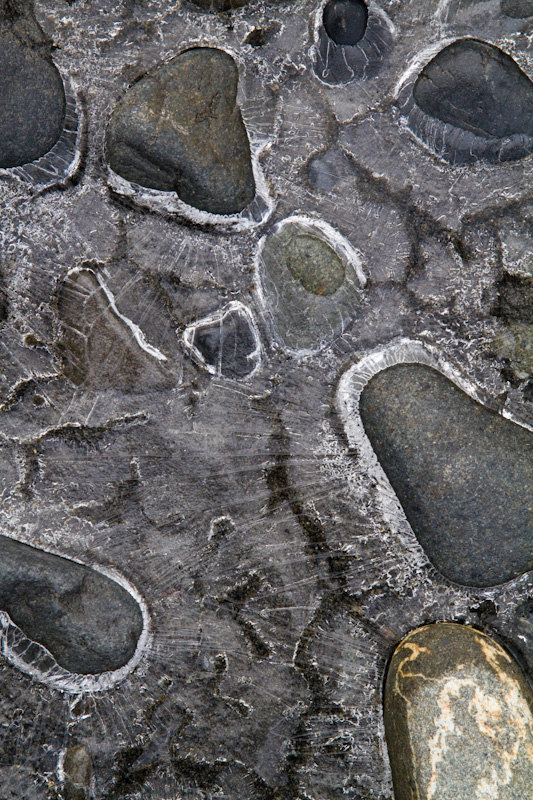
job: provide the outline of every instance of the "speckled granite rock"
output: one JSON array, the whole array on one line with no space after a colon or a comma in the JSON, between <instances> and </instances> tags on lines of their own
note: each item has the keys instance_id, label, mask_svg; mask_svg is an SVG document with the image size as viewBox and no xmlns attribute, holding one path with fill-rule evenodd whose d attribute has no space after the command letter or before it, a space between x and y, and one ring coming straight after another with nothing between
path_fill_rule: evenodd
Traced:
<instances>
[{"instance_id":1,"label":"speckled granite rock","mask_svg":"<svg viewBox=\"0 0 533 800\"><path fill-rule=\"evenodd\" d=\"M26 545L4 536L0 536L0 609L8 613L11 619L28 638L46 647L60 666L72 672L83 674L92 674L120 668L130 660L134 653L143 628L142 614L139 606L132 596L116 582L89 567Z\"/></svg>"},{"instance_id":2,"label":"speckled granite rock","mask_svg":"<svg viewBox=\"0 0 533 800\"><path fill-rule=\"evenodd\" d=\"M33 17L30 3L4 0L0 5L0 168L8 168L21 165L37 159L49 151L61 135L65 114L65 96L61 77L51 58L51 42L45 35Z\"/></svg>"},{"instance_id":3,"label":"speckled granite rock","mask_svg":"<svg viewBox=\"0 0 533 800\"><path fill-rule=\"evenodd\" d=\"M479 586L499 584L533 568L533 434L474 401L436 370L419 364L400 364L380 372L371 379L361 394L360 411L365 431L418 539L432 563L448 578L458 583Z\"/></svg>"},{"instance_id":4,"label":"speckled granite rock","mask_svg":"<svg viewBox=\"0 0 533 800\"><path fill-rule=\"evenodd\" d=\"M389 667L385 689L385 725L387 745L392 768L395 800L411 800L415 797L427 800L520 800L533 797L533 694L519 667L503 648L486 635L466 626L445 623L422 627L409 634L396 649Z\"/></svg>"},{"instance_id":5,"label":"speckled granite rock","mask_svg":"<svg viewBox=\"0 0 533 800\"><path fill-rule=\"evenodd\" d=\"M443 124L439 135L443 139L442 155L454 163L470 163L481 158L494 162L513 160L523 157L533 150L533 83L510 56L495 46L477 39L460 39L445 47L423 68L413 88L413 98L420 111L433 121L433 128L422 118L415 131L431 147L435 138L435 120Z\"/></svg>"},{"instance_id":6,"label":"speckled granite rock","mask_svg":"<svg viewBox=\"0 0 533 800\"><path fill-rule=\"evenodd\" d=\"M150 72L128 90L113 112L107 132L107 152L110 166L119 176L144 187L165 191L175 191L181 200L195 208L215 214L230 215L241 211L253 200L255 188L248 137L236 99L238 72L235 61L227 52L218 49L197 47L186 51Z\"/></svg>"}]
</instances>

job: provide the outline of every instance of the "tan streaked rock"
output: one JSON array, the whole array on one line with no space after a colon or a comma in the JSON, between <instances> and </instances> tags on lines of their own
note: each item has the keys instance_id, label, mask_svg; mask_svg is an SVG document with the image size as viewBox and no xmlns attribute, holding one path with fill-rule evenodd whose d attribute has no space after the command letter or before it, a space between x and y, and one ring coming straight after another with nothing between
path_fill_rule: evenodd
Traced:
<instances>
[{"instance_id":1,"label":"tan streaked rock","mask_svg":"<svg viewBox=\"0 0 533 800\"><path fill-rule=\"evenodd\" d=\"M387 676L385 690L385 730L393 777L395 800L525 800L533 797L533 694L515 660L492 638L470 627L451 623L442 623L422 627L409 634L394 652Z\"/></svg>"}]
</instances>

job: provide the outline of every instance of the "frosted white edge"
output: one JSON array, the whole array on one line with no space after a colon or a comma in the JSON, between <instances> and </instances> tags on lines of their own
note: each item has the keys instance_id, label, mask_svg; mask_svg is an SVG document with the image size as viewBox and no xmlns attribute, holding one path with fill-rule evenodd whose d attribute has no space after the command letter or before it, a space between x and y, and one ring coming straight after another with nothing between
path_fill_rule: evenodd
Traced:
<instances>
[{"instance_id":1,"label":"frosted white edge","mask_svg":"<svg viewBox=\"0 0 533 800\"><path fill-rule=\"evenodd\" d=\"M213 375L221 376L220 370L216 367L207 363L202 355L194 344L196 331L201 328L222 324L225 318L232 313L240 313L247 318L254 338L255 348L248 356L249 360L257 359L257 363L253 370L240 380L247 380L254 376L261 366L262 360L262 350L261 339L253 315L247 306L238 301L232 301L211 315L201 319L187 327L183 333L181 338L184 348L191 358Z\"/></svg>"},{"instance_id":2,"label":"frosted white edge","mask_svg":"<svg viewBox=\"0 0 533 800\"><path fill-rule=\"evenodd\" d=\"M290 224L298 224L313 236L319 234L344 262L352 267L361 289L367 285L367 279L363 267L363 261L360 253L335 229L323 220L304 215L292 215L275 224L260 240L257 249L255 258L256 290L263 313L268 320L272 336L280 345L284 351L298 357L310 356L327 346L327 344L321 345L313 349L297 349L291 348L282 343L276 332L276 328L266 300L263 286L261 256L265 244L270 236L277 234L286 226Z\"/></svg>"},{"instance_id":3,"label":"frosted white edge","mask_svg":"<svg viewBox=\"0 0 533 800\"><path fill-rule=\"evenodd\" d=\"M150 619L146 603L135 587L123 576L115 570L95 564L88 565L69 556L62 555L41 547L39 549L96 571L112 580L129 593L141 609L143 624L143 628L132 657L121 669L95 674L82 674L70 672L59 665L47 648L28 638L12 621L6 612L0 611L0 654L12 665L24 673L56 690L70 694L94 693L111 689L127 677L137 666L141 660L151 641ZM40 652L38 658L28 662L24 658L24 653L14 652L8 642L8 634L16 638L17 643L33 649L37 648ZM45 670L39 666L39 657L45 661L53 661L52 666ZM14 537L2 534L17 541Z\"/></svg>"},{"instance_id":4,"label":"frosted white edge","mask_svg":"<svg viewBox=\"0 0 533 800\"><path fill-rule=\"evenodd\" d=\"M436 369L477 402L486 407L484 400L475 385L450 364L443 354L435 347L425 342L406 338L402 338L387 346L372 351L345 372L341 377L336 395L335 404L350 447L356 450L366 474L376 483L379 509L385 521L397 532L408 538L418 554L421 562L429 566L429 562L415 536L396 495L366 435L359 411L359 402L363 390L373 376L386 369L397 364L422 364ZM501 416L531 431L533 427L518 419L505 409L500 412ZM494 587L487 587L486 591L490 592Z\"/></svg>"}]
</instances>

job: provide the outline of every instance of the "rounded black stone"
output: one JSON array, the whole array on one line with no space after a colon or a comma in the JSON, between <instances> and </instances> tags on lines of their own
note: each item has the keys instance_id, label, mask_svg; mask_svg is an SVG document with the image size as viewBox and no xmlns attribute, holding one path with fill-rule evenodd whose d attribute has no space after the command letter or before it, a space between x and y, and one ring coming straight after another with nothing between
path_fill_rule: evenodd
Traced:
<instances>
[{"instance_id":1,"label":"rounded black stone","mask_svg":"<svg viewBox=\"0 0 533 800\"><path fill-rule=\"evenodd\" d=\"M423 112L433 118L483 138L501 139L516 135L533 136L533 83L510 56L491 44L476 39L461 39L445 47L424 67L416 81L413 91L414 101Z\"/></svg>"},{"instance_id":2,"label":"rounded black stone","mask_svg":"<svg viewBox=\"0 0 533 800\"><path fill-rule=\"evenodd\" d=\"M115 581L89 567L43 551L0 535L0 609L8 613L11 619L29 639L46 647L60 666L74 673L91 674L115 670L125 665L133 656L143 628L142 612L134 598Z\"/></svg>"},{"instance_id":3,"label":"rounded black stone","mask_svg":"<svg viewBox=\"0 0 533 800\"><path fill-rule=\"evenodd\" d=\"M490 586L503 583L533 568L533 433L475 401L437 370L421 364L399 364L375 374L363 390L360 400L360 413L366 434L403 508L410 525L429 559L441 573L456 583L475 586Z\"/></svg>"},{"instance_id":4,"label":"rounded black stone","mask_svg":"<svg viewBox=\"0 0 533 800\"><path fill-rule=\"evenodd\" d=\"M323 12L323 24L327 34L336 44L354 46L363 38L366 30L368 18L368 9L366 3L362 0L328 0Z\"/></svg>"},{"instance_id":5,"label":"rounded black stone","mask_svg":"<svg viewBox=\"0 0 533 800\"><path fill-rule=\"evenodd\" d=\"M1 26L0 31L0 168L11 168L34 161L47 153L61 136L65 115L65 96L62 80L45 47L33 47L30 41L24 39L17 29Z\"/></svg>"}]
</instances>

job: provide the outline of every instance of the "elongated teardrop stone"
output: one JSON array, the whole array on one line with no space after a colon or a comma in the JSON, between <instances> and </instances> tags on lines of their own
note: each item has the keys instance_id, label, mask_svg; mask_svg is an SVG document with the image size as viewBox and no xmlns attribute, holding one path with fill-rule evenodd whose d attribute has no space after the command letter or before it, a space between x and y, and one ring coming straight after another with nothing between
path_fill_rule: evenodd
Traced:
<instances>
[{"instance_id":1,"label":"elongated teardrop stone","mask_svg":"<svg viewBox=\"0 0 533 800\"><path fill-rule=\"evenodd\" d=\"M180 199L195 208L215 214L230 215L241 211L254 199L255 189L249 141L241 113L236 103L238 72L236 63L228 53L219 49L198 47L184 52L147 74L128 90L112 114L107 133L107 152L110 166L119 176L144 187L177 193Z\"/></svg>"},{"instance_id":2,"label":"elongated teardrop stone","mask_svg":"<svg viewBox=\"0 0 533 800\"><path fill-rule=\"evenodd\" d=\"M454 582L476 586L490 586L505 582L533 568L533 433L475 401L437 370L418 364L399 364L377 373L364 389L360 401L360 413L365 431L419 541L430 560L441 573Z\"/></svg>"},{"instance_id":3,"label":"elongated teardrop stone","mask_svg":"<svg viewBox=\"0 0 533 800\"><path fill-rule=\"evenodd\" d=\"M142 612L136 600L114 580L89 567L43 551L0 535L0 610L8 613L11 619L29 639L47 648L59 665L72 672L83 674L92 674L115 670L127 664L135 652L143 627Z\"/></svg>"},{"instance_id":4,"label":"elongated teardrop stone","mask_svg":"<svg viewBox=\"0 0 533 800\"><path fill-rule=\"evenodd\" d=\"M441 623L423 627L411 632L398 646L392 657L386 680L384 702L385 733L392 771L395 800L520 800L533 797L533 693L515 660L492 638L470 627L449 623Z\"/></svg>"}]
</instances>

